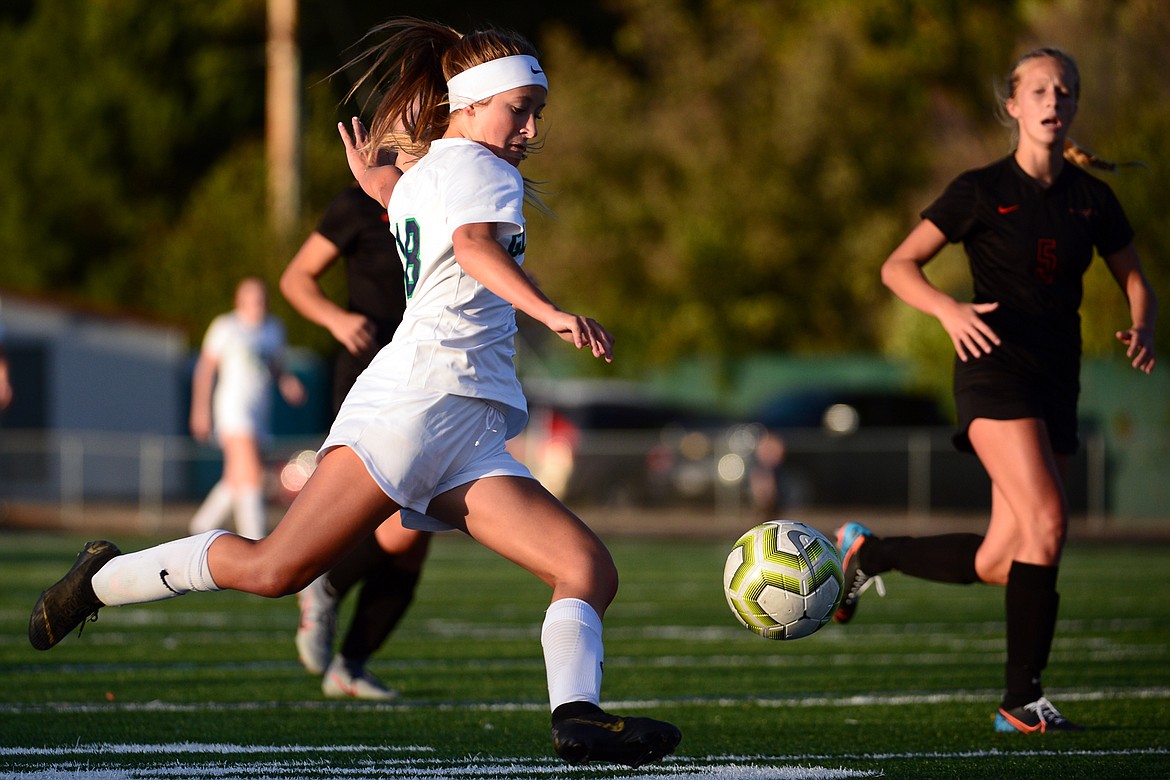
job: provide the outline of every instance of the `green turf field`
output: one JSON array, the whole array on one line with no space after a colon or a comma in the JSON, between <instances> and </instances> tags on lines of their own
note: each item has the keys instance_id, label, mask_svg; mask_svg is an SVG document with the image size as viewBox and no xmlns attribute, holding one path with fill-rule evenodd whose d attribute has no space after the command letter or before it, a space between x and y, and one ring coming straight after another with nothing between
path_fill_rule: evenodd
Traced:
<instances>
[{"instance_id":1,"label":"green turf field","mask_svg":"<svg viewBox=\"0 0 1170 780\"><path fill-rule=\"evenodd\" d=\"M27 615L40 590L66 572L85 537L0 533L0 778L692 778L760 779L834 777L1170 778L1170 547L1072 545L1061 573L1062 613L1046 683L1048 694L1067 716L1090 726L1087 732L1031 737L993 734L990 724L1002 675L1001 589L932 585L891 574L885 600L869 590L852 625L829 625L809 638L785 643L760 639L735 623L723 599L720 576L729 542L614 540L610 544L623 575L622 589L606 620L606 672L602 704L618 713L651 715L676 722L685 733L677 755L636 771L610 766L568 767L555 759L548 743L546 690L538 634L547 591L521 571L454 534L437 538L414 608L371 668L403 694L392 704L329 701L297 662L292 639L298 615L294 598L271 601L236 593L200 594L165 603L102 610L100 620L47 653L33 651L26 639ZM124 551L138 549L150 540L117 538Z\"/></svg>"}]
</instances>

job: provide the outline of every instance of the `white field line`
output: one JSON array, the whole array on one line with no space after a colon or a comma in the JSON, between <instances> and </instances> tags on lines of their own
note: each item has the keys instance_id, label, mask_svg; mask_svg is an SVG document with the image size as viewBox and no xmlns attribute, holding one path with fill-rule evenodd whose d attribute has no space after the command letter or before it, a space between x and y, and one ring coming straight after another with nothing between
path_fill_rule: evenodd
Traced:
<instances>
[{"instance_id":1,"label":"white field line","mask_svg":"<svg viewBox=\"0 0 1170 780\"><path fill-rule=\"evenodd\" d=\"M87 632L86 641L101 645L117 644L143 639L136 627L162 628L172 630L201 628L183 635L182 643L194 646L220 644L226 641L288 641L289 634L295 627L296 613L212 611L189 612L120 607L104 620L108 631L97 625ZM870 623L848 627L828 626L817 633L818 644L852 645L868 637L903 638L926 636L955 637L995 637L1002 645L1003 621L996 620L964 624L916 622L898 623ZM499 621L471 622L433 618L404 626L401 637L413 640L456 638L483 641L519 641L539 638L539 621L503 625ZM699 626L643 625L619 625L606 628L606 636L609 641L663 639L693 642L722 642L744 638L745 632L729 618L726 625ZM1122 632L1141 632L1161 627L1151 618L1103 619L1092 620L1072 619L1058 621L1057 636L1070 638L1087 634L1105 637ZM24 644L24 637L13 634L0 637L0 645ZM10 614L14 624L26 619L26 612ZM0 617L8 619L6 611Z\"/></svg>"},{"instance_id":2,"label":"white field line","mask_svg":"<svg viewBox=\"0 0 1170 780\"><path fill-rule=\"evenodd\" d=\"M942 637L921 642L939 651L870 653L833 652L810 653L792 652L798 648L788 644L778 644L774 654L706 654L666 655L651 657L610 655L606 661L613 666L646 666L662 668L740 668L748 665L764 668L801 668L863 664L887 667L908 667L964 665L981 656L1000 664L1003 651L1003 637L974 640L955 637ZM136 672L216 669L230 671L301 669L292 659L232 662L212 661L32 664L11 667L11 671L26 675L47 674L58 675L120 672ZM1170 646L1156 641L1138 644L1132 641L1117 642L1105 637L1094 637L1071 643L1059 642L1052 655L1054 662L1064 657L1103 662L1122 660L1170 660ZM465 666L466 661L458 658L375 660L374 670L390 672L441 670ZM479 670L511 670L544 669L540 657L481 659L474 662ZM134 641L131 634L112 633L105 638L112 644ZM291 647L287 632L279 637Z\"/></svg>"},{"instance_id":3,"label":"white field line","mask_svg":"<svg viewBox=\"0 0 1170 780\"><path fill-rule=\"evenodd\" d=\"M960 666L966 667L982 658L986 664L1002 664L1003 650L998 647L984 651L963 648L960 652L805 655L750 655L626 657L608 656L605 663L612 668L706 669L785 669L849 668L860 665L879 666L888 669ZM199 661L167 662L114 662L12 665L6 671L27 680L42 675L61 678L73 675L87 676L97 674L124 673L146 674L213 671L241 673L247 672L302 671L302 666L296 661L263 660L234 662ZM1150 645L1058 651L1052 653L1053 663L1059 663L1063 658L1104 663L1124 660L1163 663L1170 661L1170 646ZM383 677L397 677L406 672L444 672L450 670L466 671L468 661L459 659L414 660L374 660L371 670ZM544 671L544 664L540 658L518 658L514 659L475 659L474 665L477 672L510 671Z\"/></svg>"},{"instance_id":4,"label":"white field line","mask_svg":"<svg viewBox=\"0 0 1170 780\"><path fill-rule=\"evenodd\" d=\"M542 701L490 702L380 702L311 700L307 701L189 702L138 702L80 703L68 702L0 703L0 714L120 712L214 712L357 709L384 712L438 711L513 712L546 711L548 704ZM786 696L692 697L604 701L606 708L632 710L658 709L666 707L710 707L721 708L755 706L766 708L858 707L995 702L1002 692L997 689L924 693L918 692L790 697ZM1075 702L1138 699L1157 700L1170 698L1170 687L1083 689L1053 688L1048 693L1063 702Z\"/></svg>"},{"instance_id":5,"label":"white field line","mask_svg":"<svg viewBox=\"0 0 1170 780\"><path fill-rule=\"evenodd\" d=\"M868 762L984 759L993 764L996 758L1076 756L1088 758L1170 755L1166 748L1111 750L994 750L815 755L725 755L694 758L670 757L644 771L618 770L604 766L568 767L552 758L505 757L493 759L442 760L398 757L405 749L382 746L247 746L224 744L177 743L173 744L86 744L21 752L0 748L0 778L51 780L86 778L93 780L129 780L134 778L207 780L268 780L330 778L361 780L377 778L417 778L431 780L540 780L544 778L574 777L584 780L619 776L631 780L827 780L882 776L882 769L844 768L839 762ZM244 756L261 754L283 756L279 759L234 764L215 760L198 763L206 756ZM363 755L346 768L325 756L330 753ZM139 758L145 765L141 768L127 768L126 758ZM836 767L818 765L837 762ZM1 760L12 755L17 761ZM408 748L425 752L427 748Z\"/></svg>"}]
</instances>

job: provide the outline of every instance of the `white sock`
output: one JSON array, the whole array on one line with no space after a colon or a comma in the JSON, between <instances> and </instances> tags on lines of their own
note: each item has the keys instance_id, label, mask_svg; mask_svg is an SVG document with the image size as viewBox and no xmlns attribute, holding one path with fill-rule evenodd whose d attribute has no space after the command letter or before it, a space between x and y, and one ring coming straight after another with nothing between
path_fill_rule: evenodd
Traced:
<instances>
[{"instance_id":1,"label":"white sock","mask_svg":"<svg viewBox=\"0 0 1170 780\"><path fill-rule=\"evenodd\" d=\"M266 535L266 518L262 490L258 487L241 488L235 495L233 501L234 507L236 528L240 535L257 541Z\"/></svg>"},{"instance_id":2,"label":"white sock","mask_svg":"<svg viewBox=\"0 0 1170 780\"><path fill-rule=\"evenodd\" d=\"M581 599L567 598L553 602L546 612L541 634L541 641L545 659L551 709L555 710L561 704L584 701L599 705L604 656L601 619L591 605Z\"/></svg>"},{"instance_id":3,"label":"white sock","mask_svg":"<svg viewBox=\"0 0 1170 780\"><path fill-rule=\"evenodd\" d=\"M232 509L232 494L227 484L221 479L213 487L204 500L191 520L189 526L189 532L193 535L200 534L210 530L223 527Z\"/></svg>"},{"instance_id":4,"label":"white sock","mask_svg":"<svg viewBox=\"0 0 1170 780\"><path fill-rule=\"evenodd\" d=\"M220 589L212 577L207 560L208 549L215 539L229 532L222 530L212 530L202 534L166 543L137 552L114 557L99 569L92 578L92 586L98 599L107 606L115 606L164 600L193 591L215 591Z\"/></svg>"}]
</instances>

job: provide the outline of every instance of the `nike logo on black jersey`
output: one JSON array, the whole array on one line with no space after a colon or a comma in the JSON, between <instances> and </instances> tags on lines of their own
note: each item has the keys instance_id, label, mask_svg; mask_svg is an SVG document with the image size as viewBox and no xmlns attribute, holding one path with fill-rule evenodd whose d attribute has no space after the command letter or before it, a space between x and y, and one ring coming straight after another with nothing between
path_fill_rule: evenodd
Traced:
<instances>
[{"instance_id":1,"label":"nike logo on black jersey","mask_svg":"<svg viewBox=\"0 0 1170 780\"><path fill-rule=\"evenodd\" d=\"M1007 206L1001 205L997 207L999 214L1004 215L1016 211L1019 207L1018 203L1014 205L1009 205Z\"/></svg>"}]
</instances>

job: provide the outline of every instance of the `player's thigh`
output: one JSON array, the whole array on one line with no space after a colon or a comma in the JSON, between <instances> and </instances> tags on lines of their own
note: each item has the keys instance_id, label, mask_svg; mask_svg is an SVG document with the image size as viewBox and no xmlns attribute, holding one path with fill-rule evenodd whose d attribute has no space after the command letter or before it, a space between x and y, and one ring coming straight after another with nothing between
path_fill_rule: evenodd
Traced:
<instances>
[{"instance_id":1,"label":"player's thigh","mask_svg":"<svg viewBox=\"0 0 1170 780\"><path fill-rule=\"evenodd\" d=\"M230 433L219 437L224 456L224 477L228 484L237 487L258 485L262 483L263 467L259 445L255 437L250 434L240 433Z\"/></svg>"},{"instance_id":2,"label":"player's thigh","mask_svg":"<svg viewBox=\"0 0 1170 780\"><path fill-rule=\"evenodd\" d=\"M993 482L992 489L992 501L990 521L982 542L976 554L975 564L977 574L984 583L1000 585L1006 584L1008 572L1012 562L1015 558L1020 538L1017 519L1001 490Z\"/></svg>"},{"instance_id":3,"label":"player's thigh","mask_svg":"<svg viewBox=\"0 0 1170 780\"><path fill-rule=\"evenodd\" d=\"M554 588L554 598L573 596L589 601L600 612L608 605L617 589L617 572L607 548L590 528L533 478L501 476L483 478L440 495L431 504L429 513L467 533L485 546L526 569Z\"/></svg>"},{"instance_id":4,"label":"player's thigh","mask_svg":"<svg viewBox=\"0 0 1170 780\"><path fill-rule=\"evenodd\" d=\"M388 554L396 556L398 563L407 568L421 565L426 556L432 534L429 532L406 528L402 525L400 513L396 513L378 526L375 532L375 538L380 548Z\"/></svg>"},{"instance_id":5,"label":"player's thigh","mask_svg":"<svg viewBox=\"0 0 1170 780\"><path fill-rule=\"evenodd\" d=\"M217 560L211 557L218 584L224 587L243 589L268 595L295 592L329 569L398 508L373 481L359 458L347 447L337 447L325 456L271 534L251 546L252 552ZM241 587L236 583L253 583L253 588ZM213 555L219 545L212 545ZM220 582L221 572L227 581Z\"/></svg>"},{"instance_id":6,"label":"player's thigh","mask_svg":"<svg viewBox=\"0 0 1170 780\"><path fill-rule=\"evenodd\" d=\"M1031 563L1049 563L1058 558L1067 523L1067 514L1060 464L1049 443L1044 423L1036 418L1009 420L995 420L980 418L971 423L968 436L995 487L1011 512L998 511L995 518L1010 522L1019 540L1016 550L1016 559Z\"/></svg>"}]
</instances>

